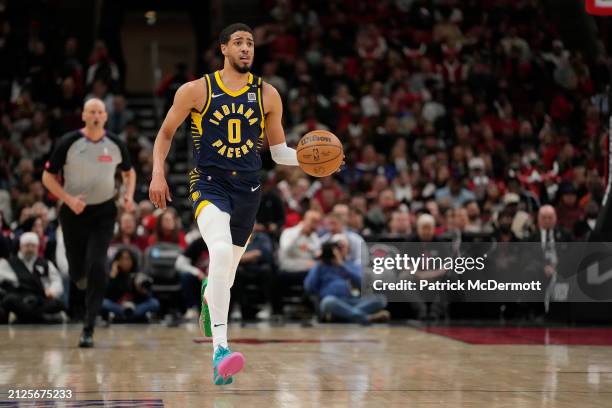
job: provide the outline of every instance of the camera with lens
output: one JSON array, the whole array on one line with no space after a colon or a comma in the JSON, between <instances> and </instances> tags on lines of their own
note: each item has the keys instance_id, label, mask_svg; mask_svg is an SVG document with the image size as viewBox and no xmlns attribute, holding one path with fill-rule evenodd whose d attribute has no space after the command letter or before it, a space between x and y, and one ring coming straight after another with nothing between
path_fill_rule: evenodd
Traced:
<instances>
[{"instance_id":1,"label":"camera with lens","mask_svg":"<svg viewBox=\"0 0 612 408\"><path fill-rule=\"evenodd\" d=\"M134 286L138 289L148 292L152 289L153 279L149 276L143 273L137 273L134 277Z\"/></svg>"},{"instance_id":2,"label":"camera with lens","mask_svg":"<svg viewBox=\"0 0 612 408\"><path fill-rule=\"evenodd\" d=\"M339 248L339 247L338 243L334 242L325 242L322 246L320 258L321 262L322 262L329 265L334 263L336 258L334 251L335 248Z\"/></svg>"}]
</instances>

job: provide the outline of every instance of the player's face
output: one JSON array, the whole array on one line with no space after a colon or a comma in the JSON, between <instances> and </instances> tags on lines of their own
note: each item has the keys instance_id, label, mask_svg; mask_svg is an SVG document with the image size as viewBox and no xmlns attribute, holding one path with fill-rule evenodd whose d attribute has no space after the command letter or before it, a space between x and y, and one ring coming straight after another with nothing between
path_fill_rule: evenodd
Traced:
<instances>
[{"instance_id":1,"label":"player's face","mask_svg":"<svg viewBox=\"0 0 612 408\"><path fill-rule=\"evenodd\" d=\"M237 31L230 36L230 39L227 44L222 44L221 47L223 55L227 58L232 67L237 71L241 73L245 73L250 71L253 62L254 54L254 42L252 34L244 31Z\"/></svg>"},{"instance_id":2,"label":"player's face","mask_svg":"<svg viewBox=\"0 0 612 408\"><path fill-rule=\"evenodd\" d=\"M90 103L86 103L82 115L82 119L85 123L87 127L98 128L103 128L105 124L107 119L107 115L104 104L95 100Z\"/></svg>"}]
</instances>

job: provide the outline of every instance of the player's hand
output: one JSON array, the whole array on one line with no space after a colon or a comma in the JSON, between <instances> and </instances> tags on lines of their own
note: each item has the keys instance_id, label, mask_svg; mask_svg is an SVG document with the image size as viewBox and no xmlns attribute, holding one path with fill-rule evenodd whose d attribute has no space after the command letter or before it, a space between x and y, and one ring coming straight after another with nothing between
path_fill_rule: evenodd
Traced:
<instances>
[{"instance_id":1,"label":"player's hand","mask_svg":"<svg viewBox=\"0 0 612 408\"><path fill-rule=\"evenodd\" d=\"M172 200L170 195L168 186L164 175L157 173L159 174L153 174L149 189L149 198L153 205L157 208L166 209L166 201L171 202Z\"/></svg>"},{"instance_id":2,"label":"player's hand","mask_svg":"<svg viewBox=\"0 0 612 408\"><path fill-rule=\"evenodd\" d=\"M73 212L77 215L81 214L84 210L86 206L84 199L85 198L82 194L77 196L69 196L65 203Z\"/></svg>"}]
</instances>

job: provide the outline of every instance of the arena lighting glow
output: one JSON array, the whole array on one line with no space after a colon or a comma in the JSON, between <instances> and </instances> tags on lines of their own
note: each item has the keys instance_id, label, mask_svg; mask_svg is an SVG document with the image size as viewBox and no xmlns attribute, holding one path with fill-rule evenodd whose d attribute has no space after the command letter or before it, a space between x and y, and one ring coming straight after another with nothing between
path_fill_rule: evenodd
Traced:
<instances>
[{"instance_id":1,"label":"arena lighting glow","mask_svg":"<svg viewBox=\"0 0 612 408\"><path fill-rule=\"evenodd\" d=\"M600 16L608 16L612 15L612 0L586 0L586 9L589 14Z\"/></svg>"}]
</instances>

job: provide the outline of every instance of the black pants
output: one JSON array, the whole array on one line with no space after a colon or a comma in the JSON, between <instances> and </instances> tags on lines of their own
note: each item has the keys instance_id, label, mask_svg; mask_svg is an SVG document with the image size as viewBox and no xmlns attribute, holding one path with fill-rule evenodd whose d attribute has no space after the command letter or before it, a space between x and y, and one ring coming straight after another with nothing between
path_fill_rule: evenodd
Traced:
<instances>
[{"instance_id":1,"label":"black pants","mask_svg":"<svg viewBox=\"0 0 612 408\"><path fill-rule=\"evenodd\" d=\"M105 294L107 280L106 267L107 252L112 236L117 213L115 203L111 200L100 204L87 205L81 215L76 215L67 205L62 205L59 214L59 218L63 231L70 277L73 282L77 283L85 278L87 282L85 297L86 312L85 317L85 328L93 329L98 314Z\"/></svg>"},{"instance_id":2,"label":"black pants","mask_svg":"<svg viewBox=\"0 0 612 408\"><path fill-rule=\"evenodd\" d=\"M37 323L43 321L44 314L50 314L57 313L65 309L62 301L57 299L48 299L42 296L33 294L13 293L9 293L2 299L2 305L6 312L12 312L17 315L19 322L26 323Z\"/></svg>"},{"instance_id":3,"label":"black pants","mask_svg":"<svg viewBox=\"0 0 612 408\"><path fill-rule=\"evenodd\" d=\"M314 309L308 300L306 295L303 291L303 283L308 271L298 272L287 272L279 271L274 277L271 287L270 299L272 307L273 314L282 314L284 305L283 301L283 297L291 294L302 297L302 305L307 309L312 312ZM294 290L300 286L299 292L290 293L291 290Z\"/></svg>"},{"instance_id":4,"label":"black pants","mask_svg":"<svg viewBox=\"0 0 612 408\"><path fill-rule=\"evenodd\" d=\"M243 320L250 320L254 319L259 310L259 306L267 303L271 303L271 297L274 292L272 289L273 279L275 278L273 270L271 266L267 264L246 264L238 266L235 281L231 291L231 304L239 303ZM282 298L275 303L281 305L276 307L275 311L282 310Z\"/></svg>"}]
</instances>

